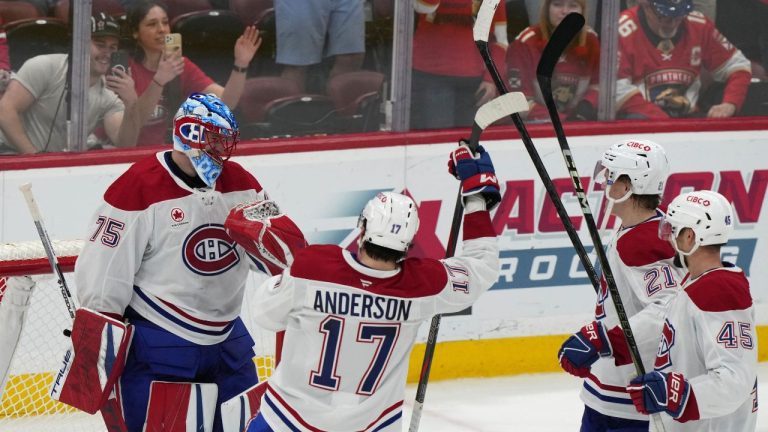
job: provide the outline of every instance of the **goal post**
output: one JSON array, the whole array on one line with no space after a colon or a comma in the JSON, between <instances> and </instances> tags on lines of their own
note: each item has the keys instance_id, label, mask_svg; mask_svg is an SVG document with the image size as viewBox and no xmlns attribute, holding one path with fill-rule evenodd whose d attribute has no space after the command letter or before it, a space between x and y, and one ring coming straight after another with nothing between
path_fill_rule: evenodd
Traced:
<instances>
[{"instance_id":1,"label":"goal post","mask_svg":"<svg viewBox=\"0 0 768 432\"><path fill-rule=\"evenodd\" d=\"M0 346L0 431L29 432L85 432L106 430L100 415L89 415L50 398L48 393L55 377L62 364L63 355L70 343L63 331L71 328L71 320L42 245L40 241L0 244L0 323L4 322L2 314L15 314L13 320L19 320L20 312L23 318L18 342L14 347ZM241 317L254 339L255 362L260 381L270 376L274 368L275 334L255 325L249 314L251 300L248 294L265 278L250 271ZM68 286L76 297L77 288L74 283L73 271L76 260L83 244L83 240L65 241L53 240L53 247ZM12 305L8 286L9 278L30 276L34 282L29 305L24 312L18 305ZM2 354L10 355L11 360L4 386L2 380L6 371L2 370ZM13 333L13 329L5 325L0 330L0 341L4 340L2 332Z\"/></svg>"}]
</instances>

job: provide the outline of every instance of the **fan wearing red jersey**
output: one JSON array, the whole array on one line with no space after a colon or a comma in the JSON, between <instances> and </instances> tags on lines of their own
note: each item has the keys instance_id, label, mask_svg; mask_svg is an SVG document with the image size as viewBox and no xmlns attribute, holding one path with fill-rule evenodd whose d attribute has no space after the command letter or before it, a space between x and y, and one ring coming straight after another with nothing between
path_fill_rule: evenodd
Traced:
<instances>
[{"instance_id":1,"label":"fan wearing red jersey","mask_svg":"<svg viewBox=\"0 0 768 432\"><path fill-rule=\"evenodd\" d=\"M497 241L488 210L499 202L500 195L490 156L479 148L480 158L474 159L464 146L454 152L449 169L463 180L465 207L462 255L446 259L406 258L407 252L418 230L419 218L415 202L408 196L390 192L381 192L366 204L359 219L361 233L357 255L334 245L311 245L295 254L295 260L283 273L268 280L257 289L258 308L253 315L260 325L274 331L286 330L281 361L268 381L260 412L250 423L248 432L283 431L401 431L403 402L409 358L420 325L435 314L461 310L470 305L498 279L499 261Z\"/></svg>"},{"instance_id":2,"label":"fan wearing red jersey","mask_svg":"<svg viewBox=\"0 0 768 432\"><path fill-rule=\"evenodd\" d=\"M674 264L674 250L670 244L657 238L656 234L664 214L658 209L669 170L669 164L664 149L654 142L645 140L625 140L614 145L605 151L595 170L595 182L603 183L609 209L604 216L616 215L622 222L605 250L627 315L630 320L645 317L659 332L662 324L657 315L678 289L682 273ZM636 412L625 388L633 372L632 365L617 366L608 356L612 354L619 357L626 352L619 343L611 343L613 339L623 340L623 335L616 325L619 318L603 277L595 306L595 320L568 339L559 351L559 360L563 369L572 374L584 378L580 396L585 405L581 431L600 432L613 430L632 431L648 430L648 416ZM657 347L657 332L644 339L635 337L644 364L651 364Z\"/></svg>"},{"instance_id":3,"label":"fan wearing red jersey","mask_svg":"<svg viewBox=\"0 0 768 432\"><path fill-rule=\"evenodd\" d=\"M754 310L749 283L743 271L732 264L721 262L721 249L728 241L735 223L731 204L719 193L711 191L697 191L681 194L672 201L660 226L659 237L672 244L681 263L689 272L682 281L682 287L665 312L662 332L657 332L658 346L653 371L632 380L627 389L637 410L642 413L660 413L667 432L708 431L753 432L756 428L757 412L757 339ZM642 334L650 328L636 326L637 334Z\"/></svg>"},{"instance_id":4,"label":"fan wearing red jersey","mask_svg":"<svg viewBox=\"0 0 768 432\"><path fill-rule=\"evenodd\" d=\"M744 103L751 78L751 66L749 60L716 29L714 23L700 13L693 11L693 0L643 0L639 5L624 11L619 18L619 64L617 88L617 107L619 118L661 118L705 115L714 118L730 117L736 114ZM710 71L715 81L726 83L722 100L710 107L707 112L701 112L698 104L702 85L701 75L703 70Z\"/></svg>"},{"instance_id":5,"label":"fan wearing red jersey","mask_svg":"<svg viewBox=\"0 0 768 432\"><path fill-rule=\"evenodd\" d=\"M123 372L116 386L117 401L126 421L128 431L158 430L161 421L169 428L168 419L198 425L206 431L222 431L218 405L258 383L257 371L252 360L254 342L239 316L249 270L258 268L227 233L224 224L231 209L240 203L265 201L267 195L256 179L238 164L228 159L239 141L238 125L230 109L215 95L194 93L181 106L174 119L174 150L164 150L134 164L107 188L103 203L92 218L92 231L76 263L75 278L81 305L130 323L134 333Z\"/></svg>"},{"instance_id":6,"label":"fan wearing red jersey","mask_svg":"<svg viewBox=\"0 0 768 432\"><path fill-rule=\"evenodd\" d=\"M539 23L528 27L521 32L509 47L507 54L508 80L511 91L522 91L529 101L530 107L526 119L534 121L549 121L549 115L536 80L536 67L543 50L555 28L565 16L572 12L584 14L587 6L587 0L546 0L543 4ZM562 120L596 120L598 91L599 53L599 42L595 33L591 28L585 26L565 52L556 66L552 81L552 93Z\"/></svg>"}]
</instances>

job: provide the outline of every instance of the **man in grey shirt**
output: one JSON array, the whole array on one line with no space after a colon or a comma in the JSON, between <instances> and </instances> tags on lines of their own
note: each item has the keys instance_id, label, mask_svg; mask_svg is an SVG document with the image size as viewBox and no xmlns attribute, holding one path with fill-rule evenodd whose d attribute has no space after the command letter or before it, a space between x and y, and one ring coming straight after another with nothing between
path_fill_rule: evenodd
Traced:
<instances>
[{"instance_id":1,"label":"man in grey shirt","mask_svg":"<svg viewBox=\"0 0 768 432\"><path fill-rule=\"evenodd\" d=\"M13 74L11 81L0 102L0 146L22 154L67 150L66 105L65 94L68 60L67 54L49 54L31 58L25 62L18 72ZM109 71L111 54L117 50L120 35L118 23L110 16L101 13L91 18L90 77L88 93L86 122L88 133L92 132L97 126L102 125L107 136L118 147L135 147L140 127L136 104L137 96L132 78L122 70Z\"/></svg>"}]
</instances>

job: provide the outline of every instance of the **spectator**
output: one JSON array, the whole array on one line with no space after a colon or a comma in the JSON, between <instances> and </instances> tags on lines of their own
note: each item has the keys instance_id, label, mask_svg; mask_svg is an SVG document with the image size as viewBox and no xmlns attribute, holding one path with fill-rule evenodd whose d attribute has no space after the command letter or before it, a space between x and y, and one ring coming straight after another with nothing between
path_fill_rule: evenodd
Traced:
<instances>
[{"instance_id":1,"label":"spectator","mask_svg":"<svg viewBox=\"0 0 768 432\"><path fill-rule=\"evenodd\" d=\"M537 121L550 119L537 83L536 68L542 52L552 33L566 15L573 12L584 13L587 6L587 0L545 0L542 6L539 23L531 26L522 31L510 46L507 55L508 77L511 91L523 91L531 106L526 119ZM595 33L591 28L585 26L567 49L563 60L558 63L552 82L552 92L562 118L569 120L596 120L597 107L599 70L599 42Z\"/></svg>"},{"instance_id":2,"label":"spectator","mask_svg":"<svg viewBox=\"0 0 768 432\"><path fill-rule=\"evenodd\" d=\"M414 5L418 18L413 44L413 61L411 126L416 129L443 128L472 125L474 110L497 95L496 89L473 42L473 30L474 16L479 8L480 0L417 0ZM503 64L508 43L506 25L506 3L501 1L493 19L491 53L497 66Z\"/></svg>"},{"instance_id":3,"label":"spectator","mask_svg":"<svg viewBox=\"0 0 768 432\"><path fill-rule=\"evenodd\" d=\"M18 72L14 74L0 103L0 147L6 147L2 152L28 154L53 151L62 151L68 149L66 95L68 59L67 54L50 54L34 57L25 62ZM90 86L88 93L87 131L92 131L101 123L110 141L120 147L130 147L135 146L140 123L136 102L137 98L132 78L122 71L114 70L108 75L111 54L117 50L120 35L118 23L110 16L101 13L91 18L90 73Z\"/></svg>"},{"instance_id":4,"label":"spectator","mask_svg":"<svg viewBox=\"0 0 768 432\"><path fill-rule=\"evenodd\" d=\"M716 21L717 4L717 0L693 0L693 6L694 10L700 12L704 15L709 19L714 22ZM638 4L642 4L645 0L626 0L627 8L631 8ZM731 1L727 2L731 4Z\"/></svg>"},{"instance_id":5,"label":"spectator","mask_svg":"<svg viewBox=\"0 0 768 432\"><path fill-rule=\"evenodd\" d=\"M10 71L11 69L10 64L9 51L6 34L4 30L0 30L0 96L4 93L10 81L11 75ZM4 22L0 16L0 29L4 28Z\"/></svg>"},{"instance_id":6,"label":"spectator","mask_svg":"<svg viewBox=\"0 0 768 432\"><path fill-rule=\"evenodd\" d=\"M527 14L529 18L529 23L532 27L536 23L543 4L547 0L523 0ZM593 26L596 19L597 9L597 1L593 1L588 4L581 13L585 18L588 25Z\"/></svg>"},{"instance_id":7,"label":"spectator","mask_svg":"<svg viewBox=\"0 0 768 432\"><path fill-rule=\"evenodd\" d=\"M330 77L360 69L364 61L365 43L364 0L302 0L274 0L277 37L277 45L276 62L283 66L282 76L296 82L301 90L305 90L308 66L320 63L323 57L334 57L334 63L330 73Z\"/></svg>"},{"instance_id":8,"label":"spectator","mask_svg":"<svg viewBox=\"0 0 768 432\"><path fill-rule=\"evenodd\" d=\"M691 12L693 8L692 0L642 0L639 5L622 12L619 23L619 64L617 88L617 108L619 117L630 118L661 118L703 115L715 118L731 117L738 111L744 102L751 77L750 63L739 50L731 45L717 30L711 21L699 13ZM714 80L726 83L722 100L708 108L707 112L701 112L698 103L702 85L701 76L703 69L712 73Z\"/></svg>"},{"instance_id":9,"label":"spectator","mask_svg":"<svg viewBox=\"0 0 768 432\"><path fill-rule=\"evenodd\" d=\"M128 12L128 22L133 38L137 41L136 49L130 64L131 72L136 84L136 91L139 95L139 108L141 115L147 122L139 137L139 145L150 145L170 142L171 136L169 129L174 111L189 94L194 92L211 93L221 98L224 103L233 109L238 103L244 88L247 69L262 41L255 27L249 26L235 43L233 69L224 88L215 82L190 60L177 54L166 53L164 38L170 31L166 4L156 0L138 1Z\"/></svg>"}]
</instances>

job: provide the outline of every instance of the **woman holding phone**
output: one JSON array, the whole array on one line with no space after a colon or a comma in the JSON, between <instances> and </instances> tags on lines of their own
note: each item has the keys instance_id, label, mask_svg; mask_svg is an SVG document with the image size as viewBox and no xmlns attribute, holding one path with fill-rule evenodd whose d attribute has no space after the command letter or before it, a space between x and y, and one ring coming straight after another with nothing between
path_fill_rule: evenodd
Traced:
<instances>
[{"instance_id":1,"label":"woman holding phone","mask_svg":"<svg viewBox=\"0 0 768 432\"><path fill-rule=\"evenodd\" d=\"M180 35L171 34L166 4L156 0L144 0L136 3L128 12L128 22L132 35L136 42L136 49L130 62L131 74L135 82L140 112L146 122L139 137L138 146L151 145L170 142L170 136L168 132L175 109L192 92L211 93L221 98L223 102L233 109L237 104L244 89L247 68L261 44L259 33L254 26L248 26L235 43L233 68L229 78L223 87L214 81L190 60L182 56L180 45Z\"/></svg>"}]
</instances>

